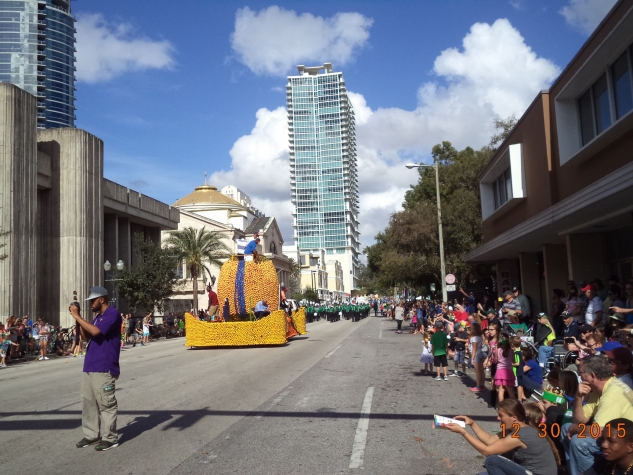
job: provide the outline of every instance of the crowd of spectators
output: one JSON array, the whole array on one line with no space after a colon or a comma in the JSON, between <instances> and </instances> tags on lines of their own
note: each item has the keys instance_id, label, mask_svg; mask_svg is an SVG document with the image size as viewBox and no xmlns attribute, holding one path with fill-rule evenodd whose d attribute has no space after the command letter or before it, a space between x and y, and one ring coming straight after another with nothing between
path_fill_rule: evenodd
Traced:
<instances>
[{"instance_id":1,"label":"crowd of spectators","mask_svg":"<svg viewBox=\"0 0 633 475\"><path fill-rule=\"evenodd\" d=\"M533 314L529 299L517 286L496 299L486 295L480 300L460 289L460 297L447 302L422 299L385 299L372 302L377 313L397 322L397 332L401 334L403 322L409 321L409 332L422 336L421 371L439 381L446 381L451 377L459 378L497 410L501 431L490 435L468 416L455 416L465 424L449 424L448 429L461 434L484 457L487 474L554 475L561 472L573 475L633 474L633 281L621 286L618 278L612 277L605 286L597 279L590 283L569 281L566 290L554 289L549 313ZM554 359L556 349L565 354L564 358Z\"/></svg>"},{"instance_id":2,"label":"crowd of spectators","mask_svg":"<svg viewBox=\"0 0 633 475\"><path fill-rule=\"evenodd\" d=\"M6 368L8 364L36 359L40 361L47 361L54 355L61 357L84 357L86 344L80 335L77 336L75 327L65 329L49 324L41 318L34 322L27 314L22 319L11 316L4 325L0 321L0 368ZM130 345L135 348L138 342L142 346L162 338L182 337L185 333L184 316L171 313L163 318L163 323L155 324L153 314L149 313L144 317L134 317L130 314L122 314L123 320L121 331L121 346ZM202 318L206 317L203 312Z\"/></svg>"}]
</instances>

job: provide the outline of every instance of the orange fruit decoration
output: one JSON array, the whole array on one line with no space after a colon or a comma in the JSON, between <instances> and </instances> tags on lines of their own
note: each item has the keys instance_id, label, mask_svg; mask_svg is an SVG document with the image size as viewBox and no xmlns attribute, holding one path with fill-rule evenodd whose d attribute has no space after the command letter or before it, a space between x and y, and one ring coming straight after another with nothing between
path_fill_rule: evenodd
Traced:
<instances>
[{"instance_id":1,"label":"orange fruit decoration","mask_svg":"<svg viewBox=\"0 0 633 475\"><path fill-rule=\"evenodd\" d=\"M257 261L242 262L243 267L243 285L240 276L240 260L234 256L222 265L218 280L217 289L220 307L223 308L225 299L228 297L231 317L232 321L241 313L240 304L245 313L251 313L256 305L261 300L266 300L271 313L279 308L279 284L276 270L272 261L264 257L260 257Z\"/></svg>"}]
</instances>

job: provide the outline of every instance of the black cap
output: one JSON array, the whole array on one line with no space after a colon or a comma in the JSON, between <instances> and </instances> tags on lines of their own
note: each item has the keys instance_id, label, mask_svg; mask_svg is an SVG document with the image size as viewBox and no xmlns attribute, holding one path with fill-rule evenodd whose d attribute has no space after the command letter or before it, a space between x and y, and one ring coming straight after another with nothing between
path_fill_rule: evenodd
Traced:
<instances>
[{"instance_id":1,"label":"black cap","mask_svg":"<svg viewBox=\"0 0 633 475\"><path fill-rule=\"evenodd\" d=\"M584 325L579 326L579 333L585 333L592 332L596 329L592 326L587 324L582 324Z\"/></svg>"},{"instance_id":2,"label":"black cap","mask_svg":"<svg viewBox=\"0 0 633 475\"><path fill-rule=\"evenodd\" d=\"M512 293L513 292L521 291L521 288L516 286L515 285L512 289Z\"/></svg>"}]
</instances>

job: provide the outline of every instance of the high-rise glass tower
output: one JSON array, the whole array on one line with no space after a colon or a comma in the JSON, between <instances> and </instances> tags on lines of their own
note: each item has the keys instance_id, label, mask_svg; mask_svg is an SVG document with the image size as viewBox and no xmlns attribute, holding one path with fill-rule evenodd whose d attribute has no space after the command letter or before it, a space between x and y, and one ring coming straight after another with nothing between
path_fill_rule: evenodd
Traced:
<instances>
[{"instance_id":1,"label":"high-rise glass tower","mask_svg":"<svg viewBox=\"0 0 633 475\"><path fill-rule=\"evenodd\" d=\"M75 19L71 12L70 0L0 0L0 82L7 82L17 85L38 98L38 124L40 128L74 127L75 119L75 45Z\"/></svg>"},{"instance_id":2,"label":"high-rise glass tower","mask_svg":"<svg viewBox=\"0 0 633 475\"><path fill-rule=\"evenodd\" d=\"M317 251L323 249L343 266L345 292L349 293L357 287L359 243L357 162L354 112L347 95L346 85L341 72L333 72L332 63L326 63L321 66L313 67L298 66L299 76L289 76L286 88L288 116L292 196L295 238L299 251Z\"/></svg>"}]
</instances>

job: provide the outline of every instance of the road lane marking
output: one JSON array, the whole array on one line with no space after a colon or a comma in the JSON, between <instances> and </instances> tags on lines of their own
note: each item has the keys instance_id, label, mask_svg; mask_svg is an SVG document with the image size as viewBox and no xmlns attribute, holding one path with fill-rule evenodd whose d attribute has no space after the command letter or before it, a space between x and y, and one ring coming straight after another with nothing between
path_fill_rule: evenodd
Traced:
<instances>
[{"instance_id":1,"label":"road lane marking","mask_svg":"<svg viewBox=\"0 0 633 475\"><path fill-rule=\"evenodd\" d=\"M274 399L268 407L262 412L255 416L256 419L261 419L266 412L268 412L275 406L286 396L289 394L291 388L289 388L289 389L281 393L278 397Z\"/></svg>"},{"instance_id":2,"label":"road lane marking","mask_svg":"<svg viewBox=\"0 0 633 475\"><path fill-rule=\"evenodd\" d=\"M331 356L340 348L341 348L342 345L340 345L335 348L329 353L325 356L325 358L329 358Z\"/></svg>"},{"instance_id":3,"label":"road lane marking","mask_svg":"<svg viewBox=\"0 0 633 475\"><path fill-rule=\"evenodd\" d=\"M379 334L379 339L382 339L383 325L382 327L383 322L381 322L381 326Z\"/></svg>"},{"instance_id":4,"label":"road lane marking","mask_svg":"<svg viewBox=\"0 0 633 475\"><path fill-rule=\"evenodd\" d=\"M374 387L368 387L364 400L359 421L357 428L353 447L350 462L349 468L352 469L361 467L363 463L363 459L367 438L372 399L373 399Z\"/></svg>"}]
</instances>

